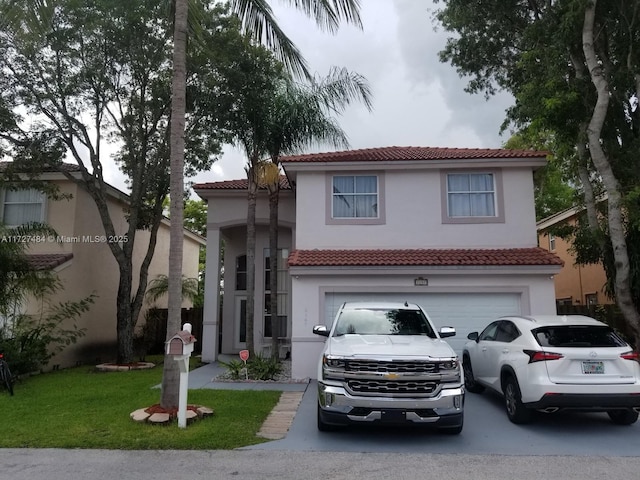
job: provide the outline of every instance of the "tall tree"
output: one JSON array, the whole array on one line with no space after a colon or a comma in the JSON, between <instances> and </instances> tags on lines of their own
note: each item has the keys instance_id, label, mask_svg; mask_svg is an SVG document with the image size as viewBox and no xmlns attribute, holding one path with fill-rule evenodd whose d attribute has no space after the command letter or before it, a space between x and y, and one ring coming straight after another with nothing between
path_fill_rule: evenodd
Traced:
<instances>
[{"instance_id":1,"label":"tall tree","mask_svg":"<svg viewBox=\"0 0 640 480\"><path fill-rule=\"evenodd\" d=\"M298 77L311 78L305 61L296 47L280 28L274 18L272 9L266 0L230 0L231 7L241 20L244 30L253 40L263 44L272 51L288 72ZM266 150L257 144L248 147L243 142L247 156L248 202L247 225L247 303L246 307L247 347L250 351L254 351L255 277L255 209L259 174L255 169L260 159L267 154ZM336 0L329 2L322 0L302 0L288 3L314 20L320 28L334 34L343 21L361 27L359 0Z\"/></svg>"},{"instance_id":2,"label":"tall tree","mask_svg":"<svg viewBox=\"0 0 640 480\"><path fill-rule=\"evenodd\" d=\"M241 21L243 30L259 43L263 43L271 49L288 70L296 74L309 76L305 61L296 47L279 27L266 0L231 0L230 4L233 11ZM256 150L247 150L248 204L248 216L247 227L249 232L253 232L253 241L248 233L247 250L247 319L251 314L251 322L248 326L249 349L253 350L253 325L255 274L255 208L256 174L254 168L259 158ZM318 25L334 32L342 19L360 25L359 8L359 0L335 0L330 3L323 0L305 0L298 2L289 2L294 6L316 20ZM172 245L172 250L176 249L169 278L169 310L168 328L179 328L179 306L172 307L171 303L179 303L179 285L181 277L181 267L177 260L183 250L176 236L176 243ZM172 140L177 141L175 151L172 147L172 172L177 171L184 155L179 146L179 136L184 134L184 125L179 125L184 119L184 110L178 101L172 108L172 115L178 119L172 118ZM187 32L188 0L176 0L174 49L181 49L186 46ZM174 367L164 367L168 378L163 380L163 391L172 392L162 395L162 406L167 407L173 402L177 402L177 374L175 368L170 372L166 371ZM179 99L185 86L179 79L179 71L183 69L182 58L174 54L174 78L172 94L174 99ZM177 212L180 200L173 206L174 197L181 197L183 186L172 178L171 210ZM179 229L182 225L182 218L175 217L172 222L172 228Z\"/></svg>"},{"instance_id":3,"label":"tall tree","mask_svg":"<svg viewBox=\"0 0 640 480\"><path fill-rule=\"evenodd\" d=\"M168 287L168 312L166 341L180 330L182 298L183 229L184 221L184 165L186 106L186 91L188 6L188 0L175 0L175 7L173 46L173 68L171 88L170 157L170 214L171 218ZM177 405L179 394L179 370L177 362L165 360L164 365L161 400L161 406L167 408Z\"/></svg>"},{"instance_id":4,"label":"tall tree","mask_svg":"<svg viewBox=\"0 0 640 480\"><path fill-rule=\"evenodd\" d=\"M169 189L171 43L169 18L161 3L153 0L97 0L89 2L62 0L48 2L0 0L0 137L4 140L1 149L23 164L59 167L65 154L75 161L80 171L79 178L60 167L61 173L87 191L95 203L107 236L126 235L127 242L108 244L118 266L119 280L116 305L117 361L123 363L133 361L133 332L141 308L162 214L162 203ZM230 92L218 89L220 73L205 54L195 48L189 51L187 135L185 171L190 174L208 167L220 151L225 139L225 110L215 111L209 105L226 102ZM118 151L114 158L128 179L129 195L125 231L118 231L108 206L108 186L104 177L106 153L104 144L116 141ZM232 37L241 38L237 19L225 15L221 6L204 9L209 46L215 50L220 43L227 45ZM141 229L151 232L139 270L134 271L133 253ZM56 152L56 155L39 155L38 152Z\"/></svg>"},{"instance_id":5,"label":"tall tree","mask_svg":"<svg viewBox=\"0 0 640 480\"><path fill-rule=\"evenodd\" d=\"M634 237L639 225L632 222L640 208L635 195L640 178L637 161L640 150L640 112L637 101L640 90L640 51L636 48L640 37L640 0L611 0L607 2L588 0L517 0L506 2L495 0L437 0L445 6L436 15L447 30L458 34L449 40L441 55L441 60L451 62L461 74L471 75L468 91L492 94L498 87L510 91L517 100L508 113L508 120L519 128L533 127L550 131L572 161L571 166L580 185L588 216L589 228L585 230L591 239L589 250L608 266L608 276L614 286L616 301L637 341L640 345L640 295L634 293L632 283L637 267L629 261L629 251L637 247L626 239ZM608 210L604 222L599 220L595 203L600 191L608 196Z\"/></svg>"},{"instance_id":6,"label":"tall tree","mask_svg":"<svg viewBox=\"0 0 640 480\"><path fill-rule=\"evenodd\" d=\"M324 144L337 148L348 148L348 139L333 115L342 113L345 107L356 101L361 101L370 111L371 107L371 93L365 79L358 74L342 69L333 68L326 78L315 77L313 81L306 83L283 81L271 99L273 105L267 110L269 117L259 120L267 126L265 138L261 140L270 160L263 169L262 183L266 186L269 198L269 237L270 295L269 308L271 319L272 356L278 359L279 351L280 323L278 319L278 267L281 261L278 251L280 172L280 159L282 155L298 153L311 146Z\"/></svg>"}]
</instances>

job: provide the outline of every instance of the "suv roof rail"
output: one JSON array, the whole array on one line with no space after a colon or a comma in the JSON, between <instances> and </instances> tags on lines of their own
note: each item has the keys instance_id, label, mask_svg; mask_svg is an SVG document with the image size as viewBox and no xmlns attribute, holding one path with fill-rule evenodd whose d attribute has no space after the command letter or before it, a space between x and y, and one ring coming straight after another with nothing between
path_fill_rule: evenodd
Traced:
<instances>
[{"instance_id":1,"label":"suv roof rail","mask_svg":"<svg viewBox=\"0 0 640 480\"><path fill-rule=\"evenodd\" d=\"M536 323L537 323L536 319L532 316L522 315L506 315L500 318L506 319L511 318L516 318L529 321Z\"/></svg>"}]
</instances>

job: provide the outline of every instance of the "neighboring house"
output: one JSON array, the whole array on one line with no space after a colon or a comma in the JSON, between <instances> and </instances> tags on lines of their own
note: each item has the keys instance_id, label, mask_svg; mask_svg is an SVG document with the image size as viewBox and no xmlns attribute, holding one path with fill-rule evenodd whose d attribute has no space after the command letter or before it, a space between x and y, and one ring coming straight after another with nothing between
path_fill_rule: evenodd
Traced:
<instances>
[{"instance_id":1,"label":"neighboring house","mask_svg":"<svg viewBox=\"0 0 640 480\"><path fill-rule=\"evenodd\" d=\"M603 290L606 283L606 275L602 264L577 265L575 261L575 255L571 250L571 243L559 237L555 236L552 232L555 227L576 224L577 217L584 212L584 207L574 207L545 218L537 223L539 246L558 255L564 262L564 266L555 277L555 293L557 305L584 305L591 306L601 304L610 304L615 303L613 299L607 296Z\"/></svg>"},{"instance_id":2,"label":"neighboring house","mask_svg":"<svg viewBox=\"0 0 640 480\"><path fill-rule=\"evenodd\" d=\"M284 174L280 203L280 253L277 267L280 289L278 318L286 328L285 349L290 348L293 378L314 377L323 339L312 334L312 327L317 324L330 325L339 306L346 301L391 300L415 302L423 306L438 326L454 326L458 333L450 342L460 352L469 332L479 330L496 317L507 314L556 314L553 276L560 271L562 260L537 246L532 170L545 165L545 153L529 151L412 147L389 147L296 156L281 158ZM246 303L246 180L196 184L195 191L208 202L207 265L203 345L203 361L214 360L218 352L234 353L245 346L246 334L243 316ZM267 309L268 277L272 272L268 263L268 201L264 190L258 196L257 214L255 322L255 345L269 345L271 314ZM224 240L224 299L221 319L219 315L219 241ZM221 345L216 344L221 330Z\"/></svg>"},{"instance_id":3,"label":"neighboring house","mask_svg":"<svg viewBox=\"0 0 640 480\"><path fill-rule=\"evenodd\" d=\"M30 262L37 268L53 268L65 287L51 300L55 303L78 300L95 293L97 297L89 312L80 319L78 325L86 330L86 335L52 359L49 366L67 366L88 362L114 361L116 351L116 303L119 274L117 263L104 239L104 229L94 201L84 189L55 171L46 171L40 178L56 184L62 194L71 194L71 199L51 200L36 190L30 189L12 191L0 189L0 221L9 226L15 226L34 221L45 222L56 230L58 239L40 237L29 245ZM149 281L160 274L168 274L169 237L170 224L168 219L164 219L159 229L154 257L149 270ZM107 192L108 204L117 234L122 235L127 231L126 211L128 203L128 195L108 185ZM185 229L183 270L184 276L197 278L199 248L206 243L204 238ZM142 230L137 232L134 249L134 288L137 287L137 272L144 256L150 232ZM139 327L143 324L147 307L146 302L137 323ZM73 173L78 171L78 167L70 164L64 168ZM26 312L34 311L27 304ZM4 163L0 162L0 173ZM161 299L157 306L163 306Z\"/></svg>"}]
</instances>

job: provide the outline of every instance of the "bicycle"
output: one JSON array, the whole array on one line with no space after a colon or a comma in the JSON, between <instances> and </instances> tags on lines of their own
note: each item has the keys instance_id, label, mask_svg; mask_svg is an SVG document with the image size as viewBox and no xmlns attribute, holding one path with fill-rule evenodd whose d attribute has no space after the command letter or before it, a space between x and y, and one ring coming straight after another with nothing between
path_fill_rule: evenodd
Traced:
<instances>
[{"instance_id":1,"label":"bicycle","mask_svg":"<svg viewBox=\"0 0 640 480\"><path fill-rule=\"evenodd\" d=\"M4 359L4 355L0 353L0 386L5 386L12 397L14 393L13 388L13 383L14 379L9 368L8 363Z\"/></svg>"}]
</instances>

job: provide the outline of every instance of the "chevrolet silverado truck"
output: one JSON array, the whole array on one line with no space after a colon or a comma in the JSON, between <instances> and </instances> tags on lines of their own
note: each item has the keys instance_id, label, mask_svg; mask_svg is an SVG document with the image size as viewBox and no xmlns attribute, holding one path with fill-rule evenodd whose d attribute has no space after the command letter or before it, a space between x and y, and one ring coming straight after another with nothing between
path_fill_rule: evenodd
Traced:
<instances>
[{"instance_id":1,"label":"chevrolet silverado truck","mask_svg":"<svg viewBox=\"0 0 640 480\"><path fill-rule=\"evenodd\" d=\"M464 378L458 356L442 338L455 335L455 328L442 327L438 333L425 311L414 303L380 303L346 303L341 306L331 328L321 324L313 327L313 333L327 337L318 367L318 391L317 426L320 431L326 431L350 424L416 424L433 426L446 433L459 434L463 428Z\"/></svg>"}]
</instances>

